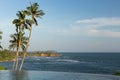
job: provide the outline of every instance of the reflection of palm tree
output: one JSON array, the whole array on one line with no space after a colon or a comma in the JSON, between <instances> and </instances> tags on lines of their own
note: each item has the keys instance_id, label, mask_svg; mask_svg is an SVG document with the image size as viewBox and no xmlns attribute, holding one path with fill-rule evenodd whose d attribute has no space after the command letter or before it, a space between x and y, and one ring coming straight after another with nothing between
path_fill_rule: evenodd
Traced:
<instances>
[{"instance_id":1,"label":"reflection of palm tree","mask_svg":"<svg viewBox=\"0 0 120 80\"><path fill-rule=\"evenodd\" d=\"M10 71L10 78L8 79L13 80L29 80L29 76L27 71Z\"/></svg>"},{"instance_id":2,"label":"reflection of palm tree","mask_svg":"<svg viewBox=\"0 0 120 80\"><path fill-rule=\"evenodd\" d=\"M28 38L24 36L24 32L21 36L21 41L19 41L19 35L21 34L17 33L19 34L12 34L10 37L13 39L8 42L12 43L9 45L9 49L12 49L12 47L14 51L15 47L18 52L19 46L19 42L22 42L20 43L20 47L23 51L25 49L28 39ZM14 70L15 64L15 63L14 61L13 68ZM17 57L16 55L15 59Z\"/></svg>"},{"instance_id":3,"label":"reflection of palm tree","mask_svg":"<svg viewBox=\"0 0 120 80\"><path fill-rule=\"evenodd\" d=\"M2 39L2 35L1 37L2 32L0 30L0 40ZM0 44L0 48L3 49L3 48ZM1 43L1 42L0 41L0 43Z\"/></svg>"},{"instance_id":4,"label":"reflection of palm tree","mask_svg":"<svg viewBox=\"0 0 120 80\"><path fill-rule=\"evenodd\" d=\"M16 32L19 34L18 39L19 40L18 43L18 48L16 52L15 62L15 66L14 70L17 70L18 62L18 58L20 50L21 43L21 39L23 32L24 34L24 29L27 28L26 19L26 18L25 14L21 11L20 11L16 14L18 17L18 19L14 19L13 22L13 24L17 25L16 26Z\"/></svg>"},{"instance_id":5,"label":"reflection of palm tree","mask_svg":"<svg viewBox=\"0 0 120 80\"><path fill-rule=\"evenodd\" d=\"M32 17L32 19L33 23L30 23L29 27L30 25L29 29L29 33L28 42L26 46L26 48L23 53L24 54L22 60L20 67L19 71L20 69L21 71L24 61L24 59L27 53L26 53L30 40L32 32L32 24L38 25L36 18L41 18L45 13L41 10L39 10L39 5L37 3L31 4L31 6L26 8L28 9L24 11L25 14Z\"/></svg>"}]
</instances>

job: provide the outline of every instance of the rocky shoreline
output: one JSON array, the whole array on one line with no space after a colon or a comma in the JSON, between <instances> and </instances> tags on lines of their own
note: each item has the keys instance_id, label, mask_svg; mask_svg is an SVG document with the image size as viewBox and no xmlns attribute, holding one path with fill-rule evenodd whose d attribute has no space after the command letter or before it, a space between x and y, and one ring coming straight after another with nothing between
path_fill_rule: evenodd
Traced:
<instances>
[{"instance_id":1,"label":"rocky shoreline","mask_svg":"<svg viewBox=\"0 0 120 80\"><path fill-rule=\"evenodd\" d=\"M38 54L34 53L36 54L33 53L32 54L28 54L27 57L31 56L44 57L57 57L61 56L61 54L55 53L47 54L49 53L42 53Z\"/></svg>"}]
</instances>

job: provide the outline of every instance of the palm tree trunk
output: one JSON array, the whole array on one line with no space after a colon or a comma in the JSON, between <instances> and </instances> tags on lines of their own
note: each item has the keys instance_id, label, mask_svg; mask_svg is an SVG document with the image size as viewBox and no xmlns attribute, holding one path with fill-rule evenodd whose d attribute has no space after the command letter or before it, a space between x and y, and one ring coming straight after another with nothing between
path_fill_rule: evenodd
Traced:
<instances>
[{"instance_id":1,"label":"palm tree trunk","mask_svg":"<svg viewBox=\"0 0 120 80\"><path fill-rule=\"evenodd\" d=\"M16 53L15 65L14 69L15 67L15 72L17 70L18 66L18 60L20 48L19 46L18 49Z\"/></svg>"},{"instance_id":2,"label":"palm tree trunk","mask_svg":"<svg viewBox=\"0 0 120 80\"><path fill-rule=\"evenodd\" d=\"M14 71L15 67L15 61L14 59L12 68ZM13 51L14 53L14 49L13 47ZM16 56L15 57L16 59Z\"/></svg>"},{"instance_id":3,"label":"palm tree trunk","mask_svg":"<svg viewBox=\"0 0 120 80\"><path fill-rule=\"evenodd\" d=\"M13 65L14 65L13 68L15 69L12 69L16 71L18 68L18 60L20 49L21 40L22 30L20 30L20 32L18 44L17 50L15 58L15 61Z\"/></svg>"},{"instance_id":4,"label":"palm tree trunk","mask_svg":"<svg viewBox=\"0 0 120 80\"><path fill-rule=\"evenodd\" d=\"M23 55L22 60L20 66L19 71L21 71L24 63L24 60L27 54L27 48L28 48L31 37L32 32L32 28L31 26L29 31L31 31L29 33L28 42L27 42L25 50L23 51Z\"/></svg>"},{"instance_id":5,"label":"palm tree trunk","mask_svg":"<svg viewBox=\"0 0 120 80\"><path fill-rule=\"evenodd\" d=\"M18 54L19 52L19 48L17 46L17 50L15 58L13 65L13 70L15 70L17 59L17 58L19 54Z\"/></svg>"}]
</instances>

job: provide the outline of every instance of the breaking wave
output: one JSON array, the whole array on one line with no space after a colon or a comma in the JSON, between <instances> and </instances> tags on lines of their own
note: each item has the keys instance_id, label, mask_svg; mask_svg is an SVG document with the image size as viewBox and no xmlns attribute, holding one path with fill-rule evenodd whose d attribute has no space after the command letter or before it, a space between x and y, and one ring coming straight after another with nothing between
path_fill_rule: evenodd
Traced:
<instances>
[{"instance_id":1,"label":"breaking wave","mask_svg":"<svg viewBox=\"0 0 120 80\"><path fill-rule=\"evenodd\" d=\"M77 60L76 60L64 59L59 59L55 61L62 62L81 62Z\"/></svg>"}]
</instances>

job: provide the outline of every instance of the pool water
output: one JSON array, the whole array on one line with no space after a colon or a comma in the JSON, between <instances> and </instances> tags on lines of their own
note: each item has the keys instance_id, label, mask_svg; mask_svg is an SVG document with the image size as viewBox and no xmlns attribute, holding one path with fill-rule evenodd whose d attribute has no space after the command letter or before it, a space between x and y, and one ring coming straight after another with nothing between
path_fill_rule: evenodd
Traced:
<instances>
[{"instance_id":1,"label":"pool water","mask_svg":"<svg viewBox=\"0 0 120 80\"><path fill-rule=\"evenodd\" d=\"M119 76L109 75L95 74L81 73L64 72L58 72L44 71L24 71L18 72L20 71L14 72L16 71L9 71L5 70L7 71L0 71L0 80L120 80L120 77Z\"/></svg>"}]
</instances>

